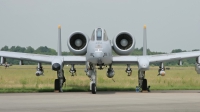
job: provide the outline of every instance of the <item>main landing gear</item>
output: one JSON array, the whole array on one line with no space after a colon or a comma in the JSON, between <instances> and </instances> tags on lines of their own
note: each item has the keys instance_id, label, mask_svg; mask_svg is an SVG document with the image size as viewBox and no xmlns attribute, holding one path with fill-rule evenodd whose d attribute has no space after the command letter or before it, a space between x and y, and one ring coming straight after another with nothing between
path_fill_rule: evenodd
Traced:
<instances>
[{"instance_id":1,"label":"main landing gear","mask_svg":"<svg viewBox=\"0 0 200 112\"><path fill-rule=\"evenodd\" d=\"M147 79L145 79L145 71L138 70L138 84L140 88L141 93L142 92L146 92L144 91L150 92L150 86L147 86Z\"/></svg>"},{"instance_id":2,"label":"main landing gear","mask_svg":"<svg viewBox=\"0 0 200 112\"><path fill-rule=\"evenodd\" d=\"M59 70L58 69L57 74L58 79L55 79L54 86L54 90L59 92L63 92L62 87L64 83L66 80L64 76L64 71L63 70Z\"/></svg>"},{"instance_id":3,"label":"main landing gear","mask_svg":"<svg viewBox=\"0 0 200 112\"><path fill-rule=\"evenodd\" d=\"M90 89L92 93L92 94L96 94L96 84L91 81L90 84Z\"/></svg>"}]
</instances>

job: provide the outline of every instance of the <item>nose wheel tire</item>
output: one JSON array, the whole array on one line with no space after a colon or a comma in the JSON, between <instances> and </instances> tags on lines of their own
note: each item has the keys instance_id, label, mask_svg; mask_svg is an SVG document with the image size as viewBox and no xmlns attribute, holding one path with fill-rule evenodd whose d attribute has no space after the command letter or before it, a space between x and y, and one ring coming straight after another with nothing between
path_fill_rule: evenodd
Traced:
<instances>
[{"instance_id":1,"label":"nose wheel tire","mask_svg":"<svg viewBox=\"0 0 200 112\"><path fill-rule=\"evenodd\" d=\"M94 83L92 83L92 94L96 94L96 84Z\"/></svg>"},{"instance_id":2,"label":"nose wheel tire","mask_svg":"<svg viewBox=\"0 0 200 112\"><path fill-rule=\"evenodd\" d=\"M59 79L55 79L54 84L54 89L55 91L59 91L60 93L59 89L60 91L60 84Z\"/></svg>"}]
</instances>

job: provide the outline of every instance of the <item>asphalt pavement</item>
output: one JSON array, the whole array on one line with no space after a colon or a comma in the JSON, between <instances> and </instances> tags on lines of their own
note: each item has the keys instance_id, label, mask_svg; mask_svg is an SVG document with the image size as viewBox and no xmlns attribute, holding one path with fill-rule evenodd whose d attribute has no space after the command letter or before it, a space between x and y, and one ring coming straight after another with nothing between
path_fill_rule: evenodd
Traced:
<instances>
[{"instance_id":1,"label":"asphalt pavement","mask_svg":"<svg viewBox=\"0 0 200 112\"><path fill-rule=\"evenodd\" d=\"M173 90L175 91L170 91L164 90L166 91L153 91L150 93L146 93L126 92L97 92L97 94L92 94L89 92L75 92L53 93L0 93L0 112L200 112L200 90L192 90L184 91L186 90L179 91Z\"/></svg>"}]
</instances>

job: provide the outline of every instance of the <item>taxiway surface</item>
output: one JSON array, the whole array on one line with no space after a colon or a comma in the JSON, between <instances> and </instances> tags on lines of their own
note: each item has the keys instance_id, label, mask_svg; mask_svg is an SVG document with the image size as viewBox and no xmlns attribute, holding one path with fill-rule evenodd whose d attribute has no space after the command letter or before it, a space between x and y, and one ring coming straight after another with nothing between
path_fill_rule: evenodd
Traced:
<instances>
[{"instance_id":1,"label":"taxiway surface","mask_svg":"<svg viewBox=\"0 0 200 112\"><path fill-rule=\"evenodd\" d=\"M99 92L96 94L92 94L89 92L76 92L54 93L0 93L0 112L69 112L73 111L80 112L200 112L200 91L154 91L150 93L121 92Z\"/></svg>"}]
</instances>

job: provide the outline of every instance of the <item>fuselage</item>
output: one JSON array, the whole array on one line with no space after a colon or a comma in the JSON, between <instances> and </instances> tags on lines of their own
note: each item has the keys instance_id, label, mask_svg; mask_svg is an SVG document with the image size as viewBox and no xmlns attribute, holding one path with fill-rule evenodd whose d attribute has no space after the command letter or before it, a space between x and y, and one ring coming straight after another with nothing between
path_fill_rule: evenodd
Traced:
<instances>
[{"instance_id":1,"label":"fuselage","mask_svg":"<svg viewBox=\"0 0 200 112\"><path fill-rule=\"evenodd\" d=\"M101 28L96 28L93 32L88 44L87 49L86 58L87 62L88 62L99 65L108 65L112 63L112 49L111 42L108 38L105 30Z\"/></svg>"}]
</instances>

